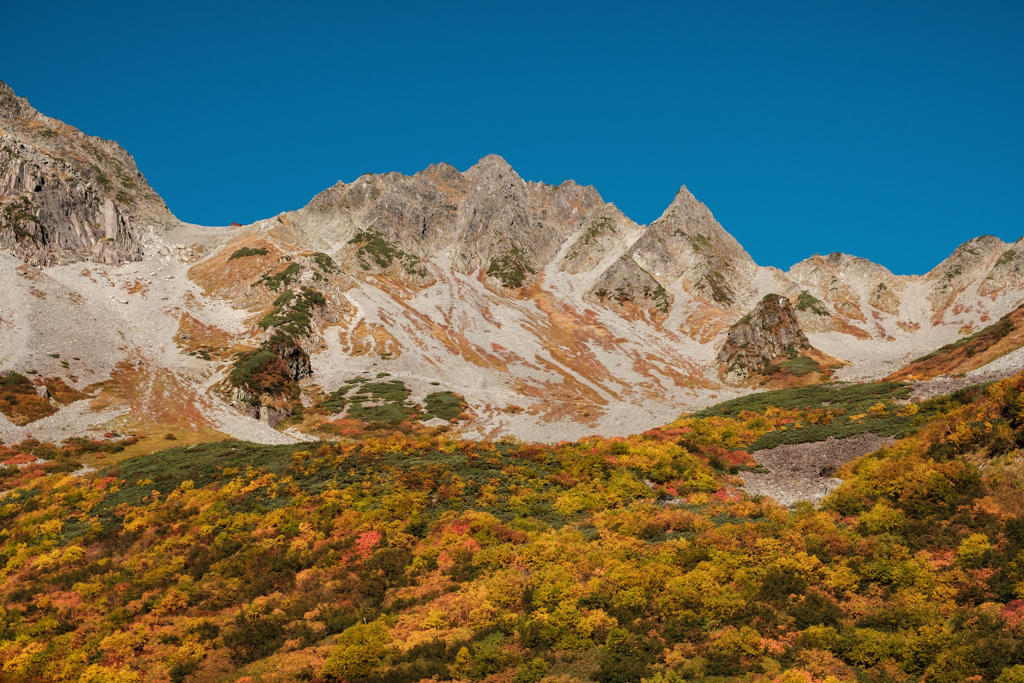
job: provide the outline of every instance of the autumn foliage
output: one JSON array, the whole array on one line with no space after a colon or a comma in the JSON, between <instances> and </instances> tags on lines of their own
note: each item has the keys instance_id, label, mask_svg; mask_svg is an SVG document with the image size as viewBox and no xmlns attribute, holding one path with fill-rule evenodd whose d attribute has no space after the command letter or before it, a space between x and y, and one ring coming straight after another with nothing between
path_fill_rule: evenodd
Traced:
<instances>
[{"instance_id":1,"label":"autumn foliage","mask_svg":"<svg viewBox=\"0 0 1024 683\"><path fill-rule=\"evenodd\" d=\"M602 683L746 680L778 683L840 681L1019 681L1024 675L1024 450L1024 379L1023 375L921 405L922 420L908 437L842 468L844 483L818 510L804 503L791 511L738 492L737 472L758 467L749 446L779 428L837 420L825 407L777 407L682 419L665 428L622 439L591 438L555 446L459 441L426 432L287 446L266 446L230 441L175 448L134 458L83 478L53 471L8 484L0 505L0 681L327 681L411 683L425 679L529 683L592 680ZM7 461L51 447L73 466L75 444L7 449Z\"/></svg>"}]
</instances>

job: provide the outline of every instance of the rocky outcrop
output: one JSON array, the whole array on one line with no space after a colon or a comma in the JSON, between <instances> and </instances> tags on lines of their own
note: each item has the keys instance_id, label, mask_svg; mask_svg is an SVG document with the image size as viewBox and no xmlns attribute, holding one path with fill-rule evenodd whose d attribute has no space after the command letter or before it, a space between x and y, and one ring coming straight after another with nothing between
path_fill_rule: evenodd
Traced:
<instances>
[{"instance_id":1,"label":"rocky outcrop","mask_svg":"<svg viewBox=\"0 0 1024 683\"><path fill-rule=\"evenodd\" d=\"M813 350L796 318L789 300L782 295L770 294L763 298L752 311L729 330L725 342L716 359L717 364L725 369L727 376L734 381L742 380L762 371L771 363L780 358L792 358Z\"/></svg>"},{"instance_id":2,"label":"rocky outcrop","mask_svg":"<svg viewBox=\"0 0 1024 683\"><path fill-rule=\"evenodd\" d=\"M979 290L980 295L994 298L998 294L1008 288L1019 288L1024 282L1024 249L1022 245L1023 238L1016 241L1000 254L995 263L980 285Z\"/></svg>"},{"instance_id":3,"label":"rocky outcrop","mask_svg":"<svg viewBox=\"0 0 1024 683\"><path fill-rule=\"evenodd\" d=\"M599 303L616 305L620 307L634 306L646 310L655 315L664 315L668 313L671 305L671 298L663 286L629 257L623 256L604 272L590 291L585 295L585 299Z\"/></svg>"},{"instance_id":4,"label":"rocky outcrop","mask_svg":"<svg viewBox=\"0 0 1024 683\"><path fill-rule=\"evenodd\" d=\"M924 279L930 284L927 296L935 313L941 319L943 312L954 303L956 299L975 284L984 280L1006 252L1006 244L998 238L990 235L985 235L973 239L959 246L952 254L926 275ZM1015 254L1008 258L1016 261Z\"/></svg>"},{"instance_id":5,"label":"rocky outcrop","mask_svg":"<svg viewBox=\"0 0 1024 683\"><path fill-rule=\"evenodd\" d=\"M85 260L114 264L124 261L140 260L142 254L139 236L125 206L101 194L88 184L72 169L62 169L49 157L15 142L11 136L0 136L0 196L5 198L0 204L0 247L31 263L45 265Z\"/></svg>"},{"instance_id":6,"label":"rocky outcrop","mask_svg":"<svg viewBox=\"0 0 1024 683\"><path fill-rule=\"evenodd\" d=\"M309 356L299 345L296 341L286 337L278 336L271 340L265 347L281 360L287 368L287 373L292 380L299 381L312 375L312 368Z\"/></svg>"},{"instance_id":7,"label":"rocky outcrop","mask_svg":"<svg viewBox=\"0 0 1024 683\"><path fill-rule=\"evenodd\" d=\"M130 155L115 143L85 135L71 127L42 115L0 81L0 247L33 264L48 265L78 261L92 261L111 264L141 259L144 224L153 227L166 226L174 220L160 198L149 187Z\"/></svg>"}]
</instances>

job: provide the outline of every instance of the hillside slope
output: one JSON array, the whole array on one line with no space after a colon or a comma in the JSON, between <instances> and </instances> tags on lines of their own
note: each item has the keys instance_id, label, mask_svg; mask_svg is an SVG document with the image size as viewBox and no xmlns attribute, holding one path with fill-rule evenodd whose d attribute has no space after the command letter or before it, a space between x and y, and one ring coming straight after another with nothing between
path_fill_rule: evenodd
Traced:
<instances>
[{"instance_id":1,"label":"hillside slope","mask_svg":"<svg viewBox=\"0 0 1024 683\"><path fill-rule=\"evenodd\" d=\"M959 339L915 360L888 378L894 380L905 380L909 379L926 380L942 375L962 374L977 370L1024 347L1024 307L1018 307L995 322L979 331Z\"/></svg>"},{"instance_id":2,"label":"hillside slope","mask_svg":"<svg viewBox=\"0 0 1024 683\"><path fill-rule=\"evenodd\" d=\"M0 663L5 681L126 681L300 680L408 683L425 680L597 681L682 680L831 683L856 680L1016 681L1024 674L1024 627L1020 559L1024 550L1023 472L1020 460L1022 375L924 403L916 412L898 404L892 385L792 390L752 396L629 438L590 438L555 446L461 441L430 432L309 445L266 446L230 440L122 457L135 439L74 440L61 447L30 441L0 451L0 623ZM818 426L857 429L864 420L896 430L901 440L847 463L836 474L842 483L819 507L798 503L792 511L740 492L741 475L757 473L757 443ZM870 417L839 412L874 400ZM103 469L91 473L76 469L85 461Z\"/></svg>"}]
</instances>

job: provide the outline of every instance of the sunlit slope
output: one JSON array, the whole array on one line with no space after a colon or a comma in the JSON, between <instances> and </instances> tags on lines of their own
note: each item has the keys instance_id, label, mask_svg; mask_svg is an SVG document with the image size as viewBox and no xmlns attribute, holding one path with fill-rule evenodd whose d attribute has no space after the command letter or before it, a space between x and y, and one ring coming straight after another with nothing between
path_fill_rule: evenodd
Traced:
<instances>
[{"instance_id":1,"label":"sunlit slope","mask_svg":"<svg viewBox=\"0 0 1024 683\"><path fill-rule=\"evenodd\" d=\"M942 375L960 374L978 369L1024 346L1024 305L1002 317L997 322L917 359L888 378L894 380L920 379L925 380Z\"/></svg>"}]
</instances>

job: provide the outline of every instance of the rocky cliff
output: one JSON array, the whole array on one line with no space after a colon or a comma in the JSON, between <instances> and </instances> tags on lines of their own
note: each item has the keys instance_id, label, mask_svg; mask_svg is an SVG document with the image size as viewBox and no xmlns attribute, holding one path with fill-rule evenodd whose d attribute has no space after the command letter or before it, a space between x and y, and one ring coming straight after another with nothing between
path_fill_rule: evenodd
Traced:
<instances>
[{"instance_id":1,"label":"rocky cliff","mask_svg":"<svg viewBox=\"0 0 1024 683\"><path fill-rule=\"evenodd\" d=\"M793 306L786 297L769 293L753 309L730 328L716 359L720 374L728 383L737 384L753 379L761 379L763 384L771 382L774 386L813 383L831 375L832 370L845 364L840 360L829 356L814 348L802 328ZM812 309L816 306L806 301L807 293L803 292L797 305Z\"/></svg>"},{"instance_id":2,"label":"rocky cliff","mask_svg":"<svg viewBox=\"0 0 1024 683\"><path fill-rule=\"evenodd\" d=\"M132 157L115 143L85 135L72 127L41 115L0 80L0 246L28 262L48 265L85 260L111 264L141 259L144 226L166 226L174 219L137 168Z\"/></svg>"}]
</instances>

